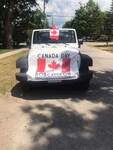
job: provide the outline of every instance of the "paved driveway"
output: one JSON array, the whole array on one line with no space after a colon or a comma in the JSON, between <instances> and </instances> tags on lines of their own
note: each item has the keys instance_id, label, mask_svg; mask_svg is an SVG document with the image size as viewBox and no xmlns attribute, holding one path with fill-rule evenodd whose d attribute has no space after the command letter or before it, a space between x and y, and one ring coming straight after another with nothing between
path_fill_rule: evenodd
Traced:
<instances>
[{"instance_id":1,"label":"paved driveway","mask_svg":"<svg viewBox=\"0 0 113 150\"><path fill-rule=\"evenodd\" d=\"M93 57L94 62L94 66L92 69L95 71L93 81L92 79L90 90L86 93L78 92L71 88L61 89L46 89L48 88L40 89L35 89L30 92L23 95L17 84L12 90L12 94L16 97L11 96L10 93L5 96L0 96L0 149L3 150L67 150L113 150L113 54L98 50L98 49L89 48L86 44L83 48L83 53L87 53Z\"/></svg>"}]
</instances>

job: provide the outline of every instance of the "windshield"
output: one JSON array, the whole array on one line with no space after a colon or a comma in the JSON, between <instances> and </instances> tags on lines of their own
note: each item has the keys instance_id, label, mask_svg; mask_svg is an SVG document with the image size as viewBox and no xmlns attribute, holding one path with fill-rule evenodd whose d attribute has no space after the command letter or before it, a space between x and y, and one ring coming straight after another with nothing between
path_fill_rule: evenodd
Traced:
<instances>
[{"instance_id":1,"label":"windshield","mask_svg":"<svg viewBox=\"0 0 113 150\"><path fill-rule=\"evenodd\" d=\"M60 30L59 33L59 37L56 41L56 39L51 39L50 36L50 31L48 30L44 30L42 31L35 31L34 34L33 40L33 44L38 44L53 43L76 43L75 33L74 30Z\"/></svg>"}]
</instances>

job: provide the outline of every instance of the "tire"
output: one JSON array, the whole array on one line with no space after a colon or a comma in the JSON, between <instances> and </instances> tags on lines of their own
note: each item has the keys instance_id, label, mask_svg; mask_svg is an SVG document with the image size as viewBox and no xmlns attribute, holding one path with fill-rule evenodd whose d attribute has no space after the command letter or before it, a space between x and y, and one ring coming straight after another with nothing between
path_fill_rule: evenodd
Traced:
<instances>
[{"instance_id":1,"label":"tire","mask_svg":"<svg viewBox=\"0 0 113 150\"><path fill-rule=\"evenodd\" d=\"M28 56L23 56L25 57L20 57L22 58L17 59L16 64L16 68L20 68L20 72L22 73L26 73L28 69Z\"/></svg>"},{"instance_id":2,"label":"tire","mask_svg":"<svg viewBox=\"0 0 113 150\"><path fill-rule=\"evenodd\" d=\"M80 54L81 58L81 62L80 69L81 70L85 68L88 68L89 66L93 66L93 61L91 57L85 54Z\"/></svg>"},{"instance_id":3,"label":"tire","mask_svg":"<svg viewBox=\"0 0 113 150\"><path fill-rule=\"evenodd\" d=\"M32 87L28 84L26 83L22 83L21 81L21 88L23 92L29 92L31 88Z\"/></svg>"}]
</instances>

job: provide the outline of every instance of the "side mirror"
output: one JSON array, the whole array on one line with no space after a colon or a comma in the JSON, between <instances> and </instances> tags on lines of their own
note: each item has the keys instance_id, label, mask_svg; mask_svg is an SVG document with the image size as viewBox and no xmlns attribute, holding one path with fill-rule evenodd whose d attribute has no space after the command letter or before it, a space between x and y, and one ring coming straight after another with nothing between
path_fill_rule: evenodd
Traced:
<instances>
[{"instance_id":1,"label":"side mirror","mask_svg":"<svg viewBox=\"0 0 113 150\"><path fill-rule=\"evenodd\" d=\"M80 49L81 45L83 45L83 39L79 39L78 41L79 47Z\"/></svg>"}]
</instances>

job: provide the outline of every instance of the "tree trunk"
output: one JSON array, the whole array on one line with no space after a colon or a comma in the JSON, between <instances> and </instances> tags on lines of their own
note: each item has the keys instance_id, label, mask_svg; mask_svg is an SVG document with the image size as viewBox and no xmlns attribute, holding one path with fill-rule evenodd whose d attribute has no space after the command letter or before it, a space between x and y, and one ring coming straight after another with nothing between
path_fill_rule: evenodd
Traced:
<instances>
[{"instance_id":1,"label":"tree trunk","mask_svg":"<svg viewBox=\"0 0 113 150\"><path fill-rule=\"evenodd\" d=\"M10 49L14 48L13 47L13 38L12 40L13 26L12 21L13 13L14 1L12 0L10 0L9 7L7 10L7 13L5 14L4 27L4 39L3 43L5 48Z\"/></svg>"},{"instance_id":2,"label":"tree trunk","mask_svg":"<svg viewBox=\"0 0 113 150\"><path fill-rule=\"evenodd\" d=\"M5 21L4 28L4 47L8 49L11 49L12 47L12 24L10 18L9 20L9 15L8 15Z\"/></svg>"}]
</instances>

